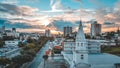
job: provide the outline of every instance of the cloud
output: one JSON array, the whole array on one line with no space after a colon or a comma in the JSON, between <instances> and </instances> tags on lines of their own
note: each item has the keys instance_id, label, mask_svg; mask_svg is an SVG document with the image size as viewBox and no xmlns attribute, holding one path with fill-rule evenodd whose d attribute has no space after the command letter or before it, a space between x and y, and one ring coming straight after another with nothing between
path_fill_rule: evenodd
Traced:
<instances>
[{"instance_id":1,"label":"cloud","mask_svg":"<svg viewBox=\"0 0 120 68\"><path fill-rule=\"evenodd\" d=\"M107 8L108 9L102 8L104 9L100 9L96 11L96 15L95 16L96 20L100 22L101 23L108 22L106 21L114 22L116 24L120 23L120 13L119 15L120 10L116 10L118 11L114 10L114 8L111 8L113 9L109 12L108 10L111 10Z\"/></svg>"},{"instance_id":2,"label":"cloud","mask_svg":"<svg viewBox=\"0 0 120 68\"><path fill-rule=\"evenodd\" d=\"M0 26L3 26L4 25L8 28L14 28L12 27L17 28L33 28L33 26L29 25L30 24L16 22L17 23L12 23L6 19L0 19Z\"/></svg>"},{"instance_id":3,"label":"cloud","mask_svg":"<svg viewBox=\"0 0 120 68\"><path fill-rule=\"evenodd\" d=\"M62 0L50 0L50 2L51 10L43 11L40 12L44 12L49 13L58 12L66 12L71 11L69 8L62 4L62 1L61 3Z\"/></svg>"},{"instance_id":4,"label":"cloud","mask_svg":"<svg viewBox=\"0 0 120 68\"><path fill-rule=\"evenodd\" d=\"M4 0L0 3L12 4L18 4L20 2L17 0Z\"/></svg>"},{"instance_id":5,"label":"cloud","mask_svg":"<svg viewBox=\"0 0 120 68\"><path fill-rule=\"evenodd\" d=\"M48 28L52 30L58 30L62 31L62 29L63 27L68 25L71 26L75 27L77 26L76 22L79 22L77 21L82 20L86 22L88 21L89 22L94 19L98 21L98 23L100 23L104 25L104 26L108 26L112 27L116 25L120 25L119 22L120 24L120 9L119 5L120 7L120 2L117 2L115 6L115 7L108 8L104 7L100 7L95 10L96 9L83 9L85 8L77 9L73 9L69 7L67 7L63 4L62 4L61 0L50 0L50 2L51 10L42 11L37 8L35 8L28 6L20 6L14 5L7 3L0 3L0 12L3 12L0 14L6 13L6 14L8 18L6 18L10 21L10 25L20 28L24 28L24 27L29 28L34 28L42 30L44 29L48 29ZM94 1L96 0L90 0L90 1L98 6L102 5L102 3L98 3L100 2L98 0ZM77 2L81 2L81 0L73 0ZM90 25L86 25L88 26L84 28L89 28ZM23 26L23 27L21 27L19 26ZM105 22L110 22L108 23ZM89 24L91 23L86 23ZM22 25L26 25L24 26ZM114 23L111 23L112 22Z\"/></svg>"},{"instance_id":6,"label":"cloud","mask_svg":"<svg viewBox=\"0 0 120 68\"><path fill-rule=\"evenodd\" d=\"M12 14L10 15L17 15L30 16L34 15L34 12L39 10L37 8L33 8L28 6L18 6L10 4L0 3L0 12Z\"/></svg>"},{"instance_id":7,"label":"cloud","mask_svg":"<svg viewBox=\"0 0 120 68\"><path fill-rule=\"evenodd\" d=\"M102 24L103 30L104 31L112 31L116 30L116 27L120 27L120 13L119 15L120 11L120 1L117 1L114 6L115 7L106 7L106 6L98 8L95 10L95 18L98 22ZM113 29L112 30L112 28L113 28Z\"/></svg>"},{"instance_id":8,"label":"cloud","mask_svg":"<svg viewBox=\"0 0 120 68\"><path fill-rule=\"evenodd\" d=\"M112 22L104 22L104 25L114 25L114 23Z\"/></svg>"},{"instance_id":9,"label":"cloud","mask_svg":"<svg viewBox=\"0 0 120 68\"><path fill-rule=\"evenodd\" d=\"M62 9L63 11L64 7L61 2L61 0L51 0L51 7L52 11L61 10Z\"/></svg>"},{"instance_id":10,"label":"cloud","mask_svg":"<svg viewBox=\"0 0 120 68\"><path fill-rule=\"evenodd\" d=\"M82 0L75 0L73 1L82 3L84 1Z\"/></svg>"},{"instance_id":11,"label":"cloud","mask_svg":"<svg viewBox=\"0 0 120 68\"><path fill-rule=\"evenodd\" d=\"M108 6L103 2L100 0L89 0L90 4L91 3L98 8L103 8Z\"/></svg>"},{"instance_id":12,"label":"cloud","mask_svg":"<svg viewBox=\"0 0 120 68\"><path fill-rule=\"evenodd\" d=\"M63 31L63 27L68 26L74 27L75 25L76 24L69 21L58 20L54 20L53 22L48 25L48 26L52 26L51 25L55 27L56 28L58 29L56 30ZM63 26L63 24L64 24L64 25Z\"/></svg>"}]
</instances>

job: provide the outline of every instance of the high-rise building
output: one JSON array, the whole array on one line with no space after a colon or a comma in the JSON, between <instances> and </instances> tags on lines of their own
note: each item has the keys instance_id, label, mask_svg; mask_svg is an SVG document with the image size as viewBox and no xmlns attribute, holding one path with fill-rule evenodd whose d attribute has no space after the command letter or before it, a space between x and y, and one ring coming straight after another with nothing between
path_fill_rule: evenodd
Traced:
<instances>
[{"instance_id":1,"label":"high-rise building","mask_svg":"<svg viewBox=\"0 0 120 68\"><path fill-rule=\"evenodd\" d=\"M4 33L5 31L5 26L1 26L3 27L0 27L0 32Z\"/></svg>"},{"instance_id":2,"label":"high-rise building","mask_svg":"<svg viewBox=\"0 0 120 68\"><path fill-rule=\"evenodd\" d=\"M72 32L72 27L66 26L68 27L64 27L64 37L71 34Z\"/></svg>"},{"instance_id":3,"label":"high-rise building","mask_svg":"<svg viewBox=\"0 0 120 68\"><path fill-rule=\"evenodd\" d=\"M5 26L2 26L2 31L5 32Z\"/></svg>"},{"instance_id":4,"label":"high-rise building","mask_svg":"<svg viewBox=\"0 0 120 68\"><path fill-rule=\"evenodd\" d=\"M46 37L50 37L51 35L51 33L49 29L45 30L45 35Z\"/></svg>"},{"instance_id":5,"label":"high-rise building","mask_svg":"<svg viewBox=\"0 0 120 68\"><path fill-rule=\"evenodd\" d=\"M12 28L12 32L16 32L16 28Z\"/></svg>"},{"instance_id":6,"label":"high-rise building","mask_svg":"<svg viewBox=\"0 0 120 68\"><path fill-rule=\"evenodd\" d=\"M118 34L120 34L120 30L118 26L117 33Z\"/></svg>"},{"instance_id":7,"label":"high-rise building","mask_svg":"<svg viewBox=\"0 0 120 68\"><path fill-rule=\"evenodd\" d=\"M101 34L101 26L102 28L101 24L97 23L97 21L95 21L91 24L91 28L90 32L91 30L91 35L92 37L96 37L96 36Z\"/></svg>"}]
</instances>

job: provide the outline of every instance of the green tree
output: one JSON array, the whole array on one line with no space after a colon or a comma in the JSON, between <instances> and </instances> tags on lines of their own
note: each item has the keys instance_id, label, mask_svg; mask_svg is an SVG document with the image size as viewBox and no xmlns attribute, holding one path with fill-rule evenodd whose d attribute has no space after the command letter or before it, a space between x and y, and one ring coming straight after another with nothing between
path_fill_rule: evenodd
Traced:
<instances>
[{"instance_id":1,"label":"green tree","mask_svg":"<svg viewBox=\"0 0 120 68\"><path fill-rule=\"evenodd\" d=\"M86 34L85 33L85 37L88 39L92 38L89 36L91 35Z\"/></svg>"},{"instance_id":2,"label":"green tree","mask_svg":"<svg viewBox=\"0 0 120 68\"><path fill-rule=\"evenodd\" d=\"M22 49L26 50L31 49L36 47L37 46L32 43L30 43L28 44Z\"/></svg>"},{"instance_id":3,"label":"green tree","mask_svg":"<svg viewBox=\"0 0 120 68\"><path fill-rule=\"evenodd\" d=\"M29 37L28 36L27 42L30 43L34 43L34 39L32 39Z\"/></svg>"},{"instance_id":4,"label":"green tree","mask_svg":"<svg viewBox=\"0 0 120 68\"><path fill-rule=\"evenodd\" d=\"M4 42L1 38L0 40L0 47L3 47L4 46Z\"/></svg>"},{"instance_id":5,"label":"green tree","mask_svg":"<svg viewBox=\"0 0 120 68\"><path fill-rule=\"evenodd\" d=\"M0 58L0 64L2 67L3 68L5 66L7 66L5 65L10 63L10 60L6 58Z\"/></svg>"},{"instance_id":6,"label":"green tree","mask_svg":"<svg viewBox=\"0 0 120 68\"><path fill-rule=\"evenodd\" d=\"M21 42L19 42L18 46L20 47L24 47L26 45Z\"/></svg>"}]
</instances>

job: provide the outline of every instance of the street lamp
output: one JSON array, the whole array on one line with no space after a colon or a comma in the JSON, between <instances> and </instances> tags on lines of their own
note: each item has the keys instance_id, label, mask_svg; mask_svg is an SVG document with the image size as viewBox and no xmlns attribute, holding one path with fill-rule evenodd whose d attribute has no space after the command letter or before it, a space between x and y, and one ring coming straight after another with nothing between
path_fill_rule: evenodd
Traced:
<instances>
[{"instance_id":1,"label":"street lamp","mask_svg":"<svg viewBox=\"0 0 120 68\"><path fill-rule=\"evenodd\" d=\"M44 63L44 67L42 68L45 68L45 62L48 58L48 55L43 55Z\"/></svg>"}]
</instances>

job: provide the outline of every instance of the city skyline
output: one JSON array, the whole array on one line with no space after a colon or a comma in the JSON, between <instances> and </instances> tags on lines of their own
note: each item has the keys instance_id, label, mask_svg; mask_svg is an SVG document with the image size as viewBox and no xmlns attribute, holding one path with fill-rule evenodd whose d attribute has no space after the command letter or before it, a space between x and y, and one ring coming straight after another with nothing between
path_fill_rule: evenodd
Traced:
<instances>
[{"instance_id":1,"label":"city skyline","mask_svg":"<svg viewBox=\"0 0 120 68\"><path fill-rule=\"evenodd\" d=\"M26 32L37 32L44 31L44 29L51 29L52 32L55 33L59 31L63 31L60 29L68 25L72 26L75 29L73 30L77 30L78 26L78 24L77 22L81 20L85 22L84 25L85 26L84 28L85 32L90 32L90 23L94 20L98 21L98 23L102 24L103 28L102 29L103 33L105 31L112 31L116 30L119 25L120 25L119 14L120 10L119 8L120 4L120 0L83 0L33 0L35 1L30 0L24 1L26 0L1 0L0 3L0 20L2 20L0 24L0 26L4 25L8 27L9 28L14 28L14 27L18 28L18 31ZM4 23L3 21L4 19Z\"/></svg>"}]
</instances>

